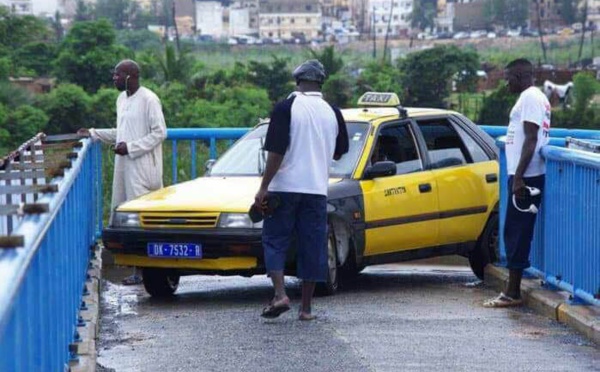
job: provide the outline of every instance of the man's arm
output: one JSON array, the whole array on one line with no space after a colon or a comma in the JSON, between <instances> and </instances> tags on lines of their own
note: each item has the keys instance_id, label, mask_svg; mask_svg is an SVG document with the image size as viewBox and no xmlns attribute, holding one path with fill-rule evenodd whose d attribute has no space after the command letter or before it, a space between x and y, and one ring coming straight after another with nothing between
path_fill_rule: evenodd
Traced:
<instances>
[{"instance_id":1,"label":"man's arm","mask_svg":"<svg viewBox=\"0 0 600 372\"><path fill-rule=\"evenodd\" d=\"M146 136L134 141L127 142L127 153L131 159L137 158L151 151L162 143L166 137L166 125L160 102L158 99L151 99L148 103L148 110L147 114L150 128L150 132Z\"/></svg>"},{"instance_id":2,"label":"man's arm","mask_svg":"<svg viewBox=\"0 0 600 372\"><path fill-rule=\"evenodd\" d=\"M538 136L538 131L540 128L537 124L527 121L523 121L525 138L523 145L520 159L513 181L513 185L512 189L515 194L526 185L523 180L523 176L533 157L537 146Z\"/></svg>"}]
</instances>

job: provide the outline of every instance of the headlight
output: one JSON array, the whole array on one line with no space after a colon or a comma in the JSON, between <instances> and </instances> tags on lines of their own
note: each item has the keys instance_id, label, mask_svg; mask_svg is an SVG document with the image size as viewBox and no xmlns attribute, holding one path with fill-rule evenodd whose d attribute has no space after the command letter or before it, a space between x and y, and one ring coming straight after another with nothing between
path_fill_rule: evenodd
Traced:
<instances>
[{"instance_id":1,"label":"headlight","mask_svg":"<svg viewBox=\"0 0 600 372\"><path fill-rule=\"evenodd\" d=\"M252 222L249 216L245 213L221 213L218 225L218 227L223 228L262 228L262 221L256 224Z\"/></svg>"},{"instance_id":2,"label":"headlight","mask_svg":"<svg viewBox=\"0 0 600 372\"><path fill-rule=\"evenodd\" d=\"M140 219L138 213L122 212L115 212L113 216L113 221L112 225L116 227L140 227Z\"/></svg>"}]
</instances>

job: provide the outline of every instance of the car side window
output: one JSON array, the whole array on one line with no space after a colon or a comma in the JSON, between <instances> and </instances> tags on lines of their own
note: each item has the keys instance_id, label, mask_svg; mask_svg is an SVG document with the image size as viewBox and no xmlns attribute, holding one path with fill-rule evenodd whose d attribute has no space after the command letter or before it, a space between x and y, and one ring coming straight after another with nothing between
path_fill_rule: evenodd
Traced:
<instances>
[{"instance_id":1,"label":"car side window","mask_svg":"<svg viewBox=\"0 0 600 372\"><path fill-rule=\"evenodd\" d=\"M381 161L391 161L395 163L397 169L396 174L403 174L410 173L422 170L422 163L417 148L414 136L408 125L404 124L400 125L386 126L379 131L371 157L371 164Z\"/></svg>"},{"instance_id":2,"label":"car side window","mask_svg":"<svg viewBox=\"0 0 600 372\"><path fill-rule=\"evenodd\" d=\"M436 169L462 165L473 162L471 156L461 138L449 121L443 117L438 119L432 119L417 121L426 143L433 170Z\"/></svg>"},{"instance_id":3,"label":"car side window","mask_svg":"<svg viewBox=\"0 0 600 372\"><path fill-rule=\"evenodd\" d=\"M483 162L490 161L490 158L479 144L459 125L455 125L454 127L457 131L465 144L472 159L475 163L479 162Z\"/></svg>"}]
</instances>

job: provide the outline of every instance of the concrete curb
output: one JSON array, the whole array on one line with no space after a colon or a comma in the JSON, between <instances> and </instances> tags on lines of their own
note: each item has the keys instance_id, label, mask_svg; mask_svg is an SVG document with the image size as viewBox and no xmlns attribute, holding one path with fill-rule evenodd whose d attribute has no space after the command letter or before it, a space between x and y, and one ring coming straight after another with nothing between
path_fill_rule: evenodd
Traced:
<instances>
[{"instance_id":1,"label":"concrete curb","mask_svg":"<svg viewBox=\"0 0 600 372\"><path fill-rule=\"evenodd\" d=\"M525 305L542 315L558 321L575 329L600 346L600 308L590 305L569 305L569 293L564 291L559 291L543 288L542 282L539 278L529 279L524 278L522 282L521 291ZM503 268L498 267L491 265L487 265L485 272L485 283L495 288L499 291L503 290L508 279L508 270Z\"/></svg>"},{"instance_id":2,"label":"concrete curb","mask_svg":"<svg viewBox=\"0 0 600 372\"><path fill-rule=\"evenodd\" d=\"M92 249L92 255L87 273L88 277L85 285L89 294L83 296L82 303L82 308L79 314L82 321L77 329L81 340L70 345L70 349L77 355L77 360L69 364L69 372L95 372L97 356L96 343L99 334L100 298L100 292L102 269L102 245L100 243Z\"/></svg>"}]
</instances>

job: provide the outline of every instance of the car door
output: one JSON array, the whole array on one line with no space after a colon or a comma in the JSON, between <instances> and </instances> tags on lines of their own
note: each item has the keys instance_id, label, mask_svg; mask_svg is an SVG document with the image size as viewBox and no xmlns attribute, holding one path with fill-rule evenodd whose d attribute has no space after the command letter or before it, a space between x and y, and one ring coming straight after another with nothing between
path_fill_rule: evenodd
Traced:
<instances>
[{"instance_id":1,"label":"car door","mask_svg":"<svg viewBox=\"0 0 600 372\"><path fill-rule=\"evenodd\" d=\"M396 165L396 175L379 177L370 180L364 179L360 181L364 199L365 227L365 256L372 256L436 245L438 228L437 213L437 188L433 171L423 170L422 154L417 145L414 129L408 120L384 125L377 132L370 154L369 163L372 164L378 161L393 161Z\"/></svg>"},{"instance_id":2,"label":"car door","mask_svg":"<svg viewBox=\"0 0 600 372\"><path fill-rule=\"evenodd\" d=\"M490 195L497 194L498 184L498 164L459 123L454 122L447 116L442 117L421 119L416 120L426 144L430 164L438 189L440 219L439 236L441 245L463 242L476 241L485 225L489 210L494 207L490 203L492 199Z\"/></svg>"}]
</instances>

